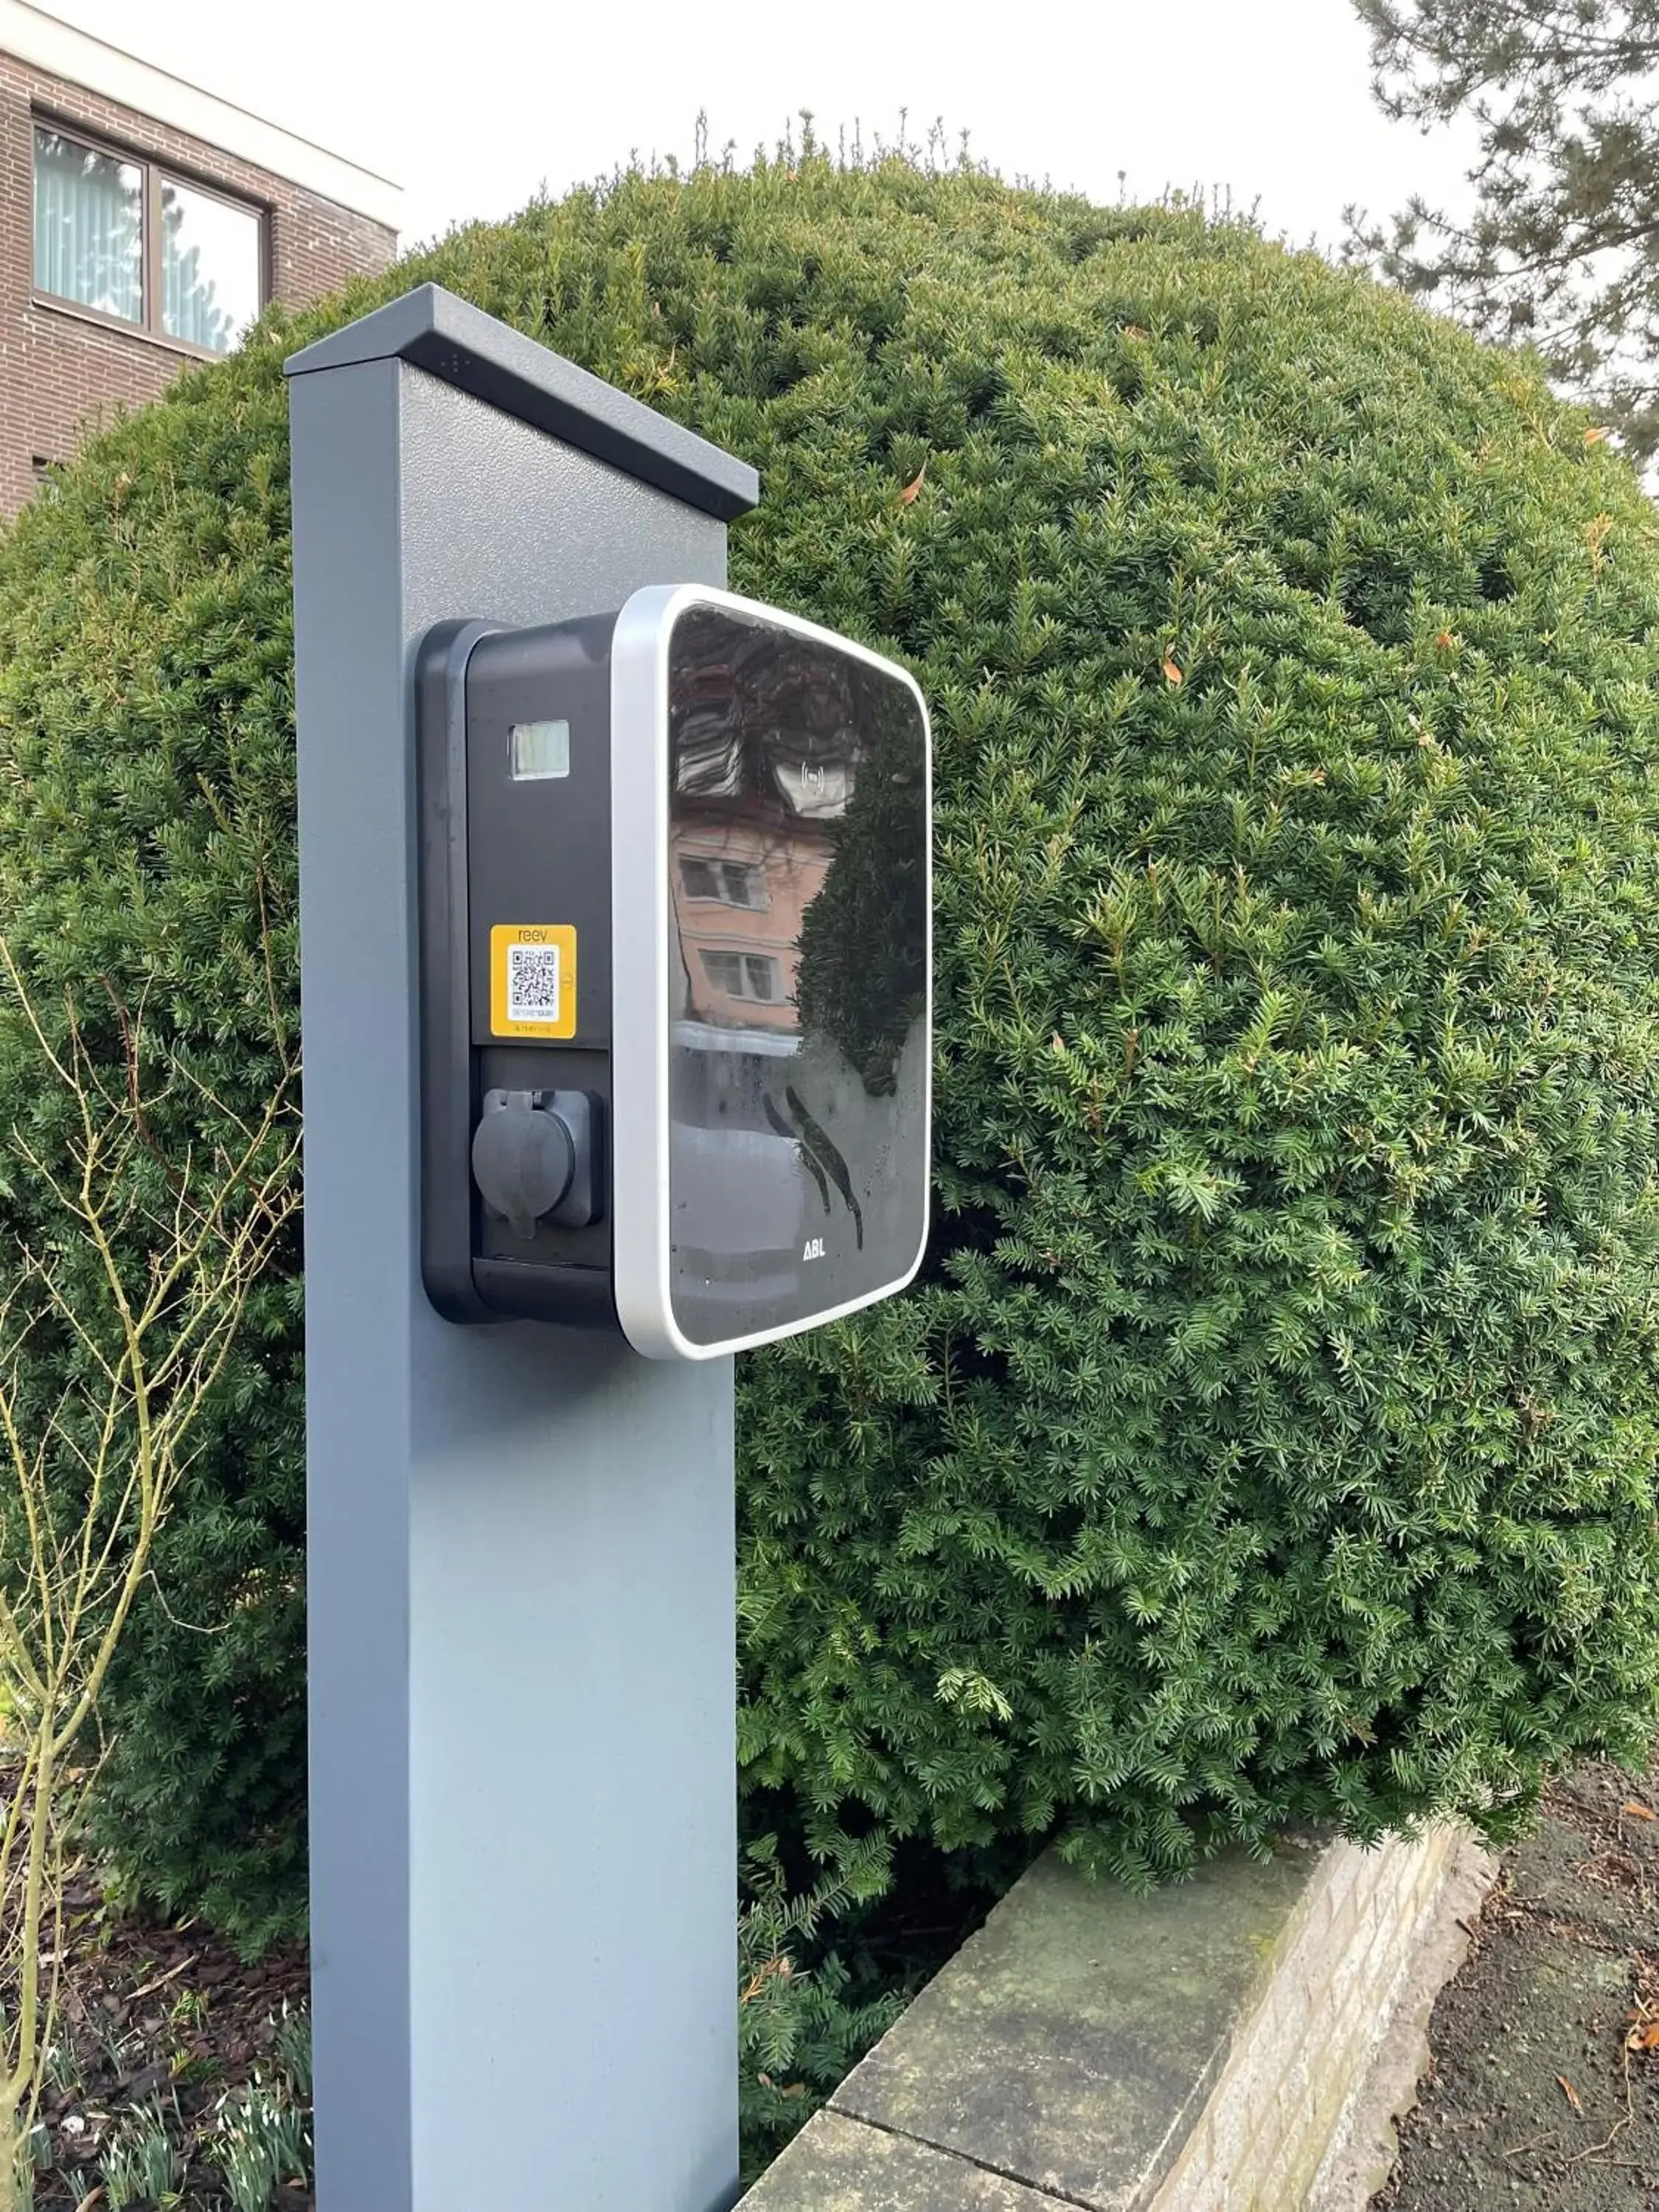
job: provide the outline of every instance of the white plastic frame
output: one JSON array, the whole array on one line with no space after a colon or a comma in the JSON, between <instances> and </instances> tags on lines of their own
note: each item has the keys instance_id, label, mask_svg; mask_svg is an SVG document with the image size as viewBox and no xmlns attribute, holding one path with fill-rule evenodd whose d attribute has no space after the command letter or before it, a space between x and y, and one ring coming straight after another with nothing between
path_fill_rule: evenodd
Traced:
<instances>
[{"instance_id":1,"label":"white plastic frame","mask_svg":"<svg viewBox=\"0 0 1659 2212\"><path fill-rule=\"evenodd\" d=\"M669 647L675 623L689 608L706 605L767 623L863 661L908 689L923 719L927 819L932 821L931 726L923 695L908 671L850 640L793 615L711 586L650 586L630 596L617 618L611 665L612 1009L614 1293L621 1328L635 1351L657 1358L701 1359L727 1355L829 1323L902 1290L914 1279L926 1248L930 1195L924 1182L921 1229L915 1256L902 1274L850 1301L775 1328L707 1345L689 1340L674 1320L671 1289L670 1248L668 677ZM932 837L926 854L927 1036L924 1065L924 1129L932 1120Z\"/></svg>"}]
</instances>

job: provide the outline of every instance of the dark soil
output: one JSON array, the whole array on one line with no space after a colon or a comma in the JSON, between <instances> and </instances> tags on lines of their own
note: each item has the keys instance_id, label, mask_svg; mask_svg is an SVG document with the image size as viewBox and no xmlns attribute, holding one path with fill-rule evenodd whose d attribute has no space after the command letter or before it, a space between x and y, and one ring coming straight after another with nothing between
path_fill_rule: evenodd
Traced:
<instances>
[{"instance_id":1,"label":"dark soil","mask_svg":"<svg viewBox=\"0 0 1659 2212\"><path fill-rule=\"evenodd\" d=\"M1537 1830L1510 1854L1476 1929L1468 1960L1437 2002L1429 2033L1433 2060L1416 2109L1402 2128L1399 2163L1372 2212L1599 2212L1659 2201L1659 1771L1639 1787L1614 1768L1590 1766L1552 1792Z\"/></svg>"},{"instance_id":2,"label":"dark soil","mask_svg":"<svg viewBox=\"0 0 1659 2212\"><path fill-rule=\"evenodd\" d=\"M185 2212L228 2205L215 2158L222 2098L256 2081L308 2114L308 1967L303 1946L288 1946L249 1966L188 1920L173 1927L118 1914L104 1905L96 1887L87 1883L70 1891L59 2017L41 2117L51 2143L51 2161L37 2179L36 2205L43 2209L77 2203L104 2212L103 2165L112 2148L141 2124L164 2127L181 2162L180 2185L164 2202ZM309 2189L279 2185L270 2200L272 2212L311 2212Z\"/></svg>"},{"instance_id":3,"label":"dark soil","mask_svg":"<svg viewBox=\"0 0 1659 2212\"><path fill-rule=\"evenodd\" d=\"M114 1911L89 1881L70 1891L59 2024L41 2116L50 2156L36 2180L36 2212L76 2205L89 2212L114 2212L122 2203L171 2212L231 2212L222 2166L224 2100L253 2083L303 2122L309 2145L309 1958L304 1944L285 1946L250 1966L191 1920L173 1926ZM825 1934L848 1975L838 2002L849 2018L885 2025L883 2000L915 1990L977 1927L1031 1855L1028 1846L947 1857L919 1846L901 1846L892 1891L863 1912L842 1916ZM757 2172L864 2051L859 2037L839 2049L835 2019L817 2021L807 2039L816 2067L775 2097L744 2097L745 2167ZM166 2194L125 2197L107 2181L111 2155L142 2130L163 2130L180 2170ZM261 2212L313 2212L307 2157L296 2186L285 2176ZM807 1946L806 1968L822 1964Z\"/></svg>"}]
</instances>

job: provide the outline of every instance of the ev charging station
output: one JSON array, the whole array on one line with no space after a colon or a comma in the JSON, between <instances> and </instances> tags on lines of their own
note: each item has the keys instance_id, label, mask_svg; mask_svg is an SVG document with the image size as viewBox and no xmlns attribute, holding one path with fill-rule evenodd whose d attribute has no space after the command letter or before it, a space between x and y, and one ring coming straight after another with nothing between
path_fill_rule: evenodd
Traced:
<instances>
[{"instance_id":1,"label":"ev charging station","mask_svg":"<svg viewBox=\"0 0 1659 2212\"><path fill-rule=\"evenodd\" d=\"M319 2212L726 2212L737 2194L732 1353L854 1311L908 1282L926 1244L930 1099L929 770L926 706L908 673L853 641L724 590L726 526L757 501L751 469L436 287L422 287L291 359L305 1129L313 2048Z\"/></svg>"}]
</instances>

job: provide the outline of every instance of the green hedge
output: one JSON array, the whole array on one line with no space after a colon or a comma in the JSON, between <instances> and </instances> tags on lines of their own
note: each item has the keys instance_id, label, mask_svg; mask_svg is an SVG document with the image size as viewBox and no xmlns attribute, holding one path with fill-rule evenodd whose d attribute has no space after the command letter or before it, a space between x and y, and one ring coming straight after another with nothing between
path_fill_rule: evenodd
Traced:
<instances>
[{"instance_id":1,"label":"green hedge","mask_svg":"<svg viewBox=\"0 0 1659 2212\"><path fill-rule=\"evenodd\" d=\"M230 1106L258 1095L270 1067L270 991L295 992L285 352L409 284L435 277L759 465L766 500L732 535L732 581L904 656L933 702L938 777L938 1215L923 1280L906 1299L744 1364L744 1771L766 1814L828 1856L908 1835L950 1848L1058 1828L1079 1856L1145 1879L1291 1820L1336 1817L1358 1833L1453 1808L1502 1832L1559 1761L1638 1745L1655 1718L1656 1060L1659 927L1655 518L1627 468L1519 362L1352 276L1188 212L1110 210L892 163L847 173L811 155L738 174L632 178L457 237L310 316L269 319L243 351L96 441L0 544L0 912L39 975L143 992ZM256 1938L296 1910L301 1855L300 1291L293 1267L267 1286L118 1684L102 1831L135 1882ZM32 1110L0 1037L0 1118ZM188 1141L182 1105L157 1122L164 1146Z\"/></svg>"}]
</instances>

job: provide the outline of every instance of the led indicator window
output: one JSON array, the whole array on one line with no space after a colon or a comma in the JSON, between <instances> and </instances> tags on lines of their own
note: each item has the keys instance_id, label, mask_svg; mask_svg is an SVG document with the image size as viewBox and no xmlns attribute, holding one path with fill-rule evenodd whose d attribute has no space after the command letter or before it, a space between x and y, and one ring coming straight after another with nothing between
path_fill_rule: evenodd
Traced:
<instances>
[{"instance_id":1,"label":"led indicator window","mask_svg":"<svg viewBox=\"0 0 1659 2212\"><path fill-rule=\"evenodd\" d=\"M514 781L546 780L568 777L570 771L569 722L565 719L514 723L510 726L510 775Z\"/></svg>"}]
</instances>

